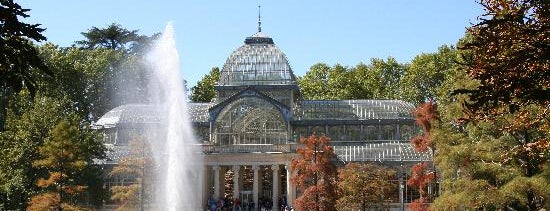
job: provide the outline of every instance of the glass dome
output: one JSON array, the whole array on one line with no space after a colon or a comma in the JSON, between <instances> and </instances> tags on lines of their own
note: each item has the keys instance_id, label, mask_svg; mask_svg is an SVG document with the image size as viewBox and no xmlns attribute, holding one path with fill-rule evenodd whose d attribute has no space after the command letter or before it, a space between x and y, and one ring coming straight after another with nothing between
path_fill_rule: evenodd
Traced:
<instances>
[{"instance_id":1,"label":"glass dome","mask_svg":"<svg viewBox=\"0 0 550 211\"><path fill-rule=\"evenodd\" d=\"M294 75L285 54L277 48L272 39L259 32L245 39L244 45L240 47L231 54L226 61L222 69L218 85L223 86L238 86L261 85L292 85L296 84Z\"/></svg>"}]
</instances>

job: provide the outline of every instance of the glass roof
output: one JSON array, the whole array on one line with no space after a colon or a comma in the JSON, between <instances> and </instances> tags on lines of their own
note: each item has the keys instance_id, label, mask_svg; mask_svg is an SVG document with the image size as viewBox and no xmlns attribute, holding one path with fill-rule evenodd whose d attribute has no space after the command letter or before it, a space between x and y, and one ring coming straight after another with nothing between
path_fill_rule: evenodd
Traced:
<instances>
[{"instance_id":1,"label":"glass roof","mask_svg":"<svg viewBox=\"0 0 550 211\"><path fill-rule=\"evenodd\" d=\"M244 45L240 47L231 54L226 61L222 69L218 85L223 86L271 85L292 85L296 84L294 75L285 54L277 48L272 39L258 32L253 36L246 38Z\"/></svg>"},{"instance_id":2,"label":"glass roof","mask_svg":"<svg viewBox=\"0 0 550 211\"><path fill-rule=\"evenodd\" d=\"M145 104L127 104L115 108L111 110L104 115L96 122L92 124L92 127L96 129L105 128L111 128L124 123L159 123L160 121L159 112L154 106Z\"/></svg>"},{"instance_id":3,"label":"glass roof","mask_svg":"<svg viewBox=\"0 0 550 211\"><path fill-rule=\"evenodd\" d=\"M304 100L295 112L295 119L300 120L357 120L380 119L390 119L413 118L411 111L416 107L411 103L399 100Z\"/></svg>"},{"instance_id":4,"label":"glass roof","mask_svg":"<svg viewBox=\"0 0 550 211\"><path fill-rule=\"evenodd\" d=\"M104 115L96 122L92 124L93 129L110 128L115 127L120 124L149 123L160 123L160 118L158 109L155 106L146 104L127 104L115 108L108 112ZM191 116L193 122L208 122L209 115L208 108L212 105L209 103L189 103L189 113Z\"/></svg>"},{"instance_id":5,"label":"glass roof","mask_svg":"<svg viewBox=\"0 0 550 211\"><path fill-rule=\"evenodd\" d=\"M340 160L348 162L355 161L381 161L379 162L388 161L432 161L432 155L431 150L426 151L428 152L421 153L414 150L410 142L403 142L395 141L393 142L371 143L361 145L351 146L334 146L334 151Z\"/></svg>"},{"instance_id":6,"label":"glass roof","mask_svg":"<svg viewBox=\"0 0 550 211\"><path fill-rule=\"evenodd\" d=\"M193 122L208 122L209 120L209 113L208 109L213 105L210 103L189 103L189 109L190 109L189 113L191 116Z\"/></svg>"},{"instance_id":7,"label":"glass roof","mask_svg":"<svg viewBox=\"0 0 550 211\"><path fill-rule=\"evenodd\" d=\"M416 107L411 103L399 100L304 100L294 111L294 120L357 120L380 119L409 119L413 118L411 111ZM119 124L128 123L159 123L160 119L158 111L154 106L145 104L127 104L115 108L103 115L98 121L92 124L92 127L96 129L105 128L112 128ZM208 109L212 106L212 103L189 103L190 114L193 122L209 122L209 113Z\"/></svg>"}]
</instances>

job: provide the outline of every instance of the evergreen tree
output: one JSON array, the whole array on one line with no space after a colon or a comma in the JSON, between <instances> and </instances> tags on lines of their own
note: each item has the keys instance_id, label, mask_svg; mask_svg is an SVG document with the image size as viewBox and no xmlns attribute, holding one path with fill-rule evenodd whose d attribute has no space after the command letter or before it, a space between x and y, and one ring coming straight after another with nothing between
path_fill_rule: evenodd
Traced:
<instances>
[{"instance_id":1,"label":"evergreen tree","mask_svg":"<svg viewBox=\"0 0 550 211\"><path fill-rule=\"evenodd\" d=\"M47 39L41 34L45 29L39 28L40 24L28 24L19 21L19 17L30 17L27 13L30 9L24 9L18 4L13 2L13 0L2 0L0 3L0 93L0 132L4 130L4 124L6 120L6 114L10 96L26 88L33 97L36 92L36 77L41 74L52 76L52 73L38 56L38 53L31 41L43 41Z\"/></svg>"},{"instance_id":2,"label":"evergreen tree","mask_svg":"<svg viewBox=\"0 0 550 211\"><path fill-rule=\"evenodd\" d=\"M37 210L37 207L42 207L46 204L62 210L66 209L65 206L70 206L75 207L78 203L83 203L84 195L82 195L88 187L87 183L95 178L87 177L91 171L99 170L94 163L94 159L100 159L104 158L104 149L102 143L90 133L83 131L78 126L78 121L73 120L61 120L51 131L49 136L39 148L39 160L34 161L33 166L44 169L48 172L47 177L38 180L37 184L44 192L33 197L29 205L28 210Z\"/></svg>"},{"instance_id":3,"label":"evergreen tree","mask_svg":"<svg viewBox=\"0 0 550 211\"><path fill-rule=\"evenodd\" d=\"M441 121L437 121L433 136L438 152L435 158L439 168L443 171L443 192L434 202L435 208L444 210L465 208L497 210L502 209L525 210L537 210L549 206L550 190L549 170L550 142L550 123L548 119L550 108L550 93L548 52L550 5L547 1L533 0L493 1L480 1L486 12L479 23L467 29L470 35L459 47L462 51L466 72L454 79L455 95L448 102L439 104L443 109Z\"/></svg>"},{"instance_id":4,"label":"evergreen tree","mask_svg":"<svg viewBox=\"0 0 550 211\"><path fill-rule=\"evenodd\" d=\"M80 33L87 39L78 41L74 42L80 46L87 49L104 48L115 50L121 50L133 54L142 54L151 47L152 41L156 39L160 36L160 33L156 33L151 36L140 35L138 30L129 30L123 27L119 24L113 23L104 28L92 27L86 32Z\"/></svg>"}]
</instances>

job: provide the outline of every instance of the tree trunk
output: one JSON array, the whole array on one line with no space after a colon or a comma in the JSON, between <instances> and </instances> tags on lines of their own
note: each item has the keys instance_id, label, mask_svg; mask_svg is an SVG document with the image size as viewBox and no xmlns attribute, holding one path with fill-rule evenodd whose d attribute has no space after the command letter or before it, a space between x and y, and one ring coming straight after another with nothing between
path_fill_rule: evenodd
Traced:
<instances>
[{"instance_id":1,"label":"tree trunk","mask_svg":"<svg viewBox=\"0 0 550 211\"><path fill-rule=\"evenodd\" d=\"M4 131L5 127L5 122L7 118L7 112L10 92L8 87L4 86L5 87L0 87L0 132Z\"/></svg>"},{"instance_id":2,"label":"tree trunk","mask_svg":"<svg viewBox=\"0 0 550 211\"><path fill-rule=\"evenodd\" d=\"M366 197L367 197L364 191L362 193L362 210L365 211L366 211L367 204L367 200Z\"/></svg>"}]
</instances>

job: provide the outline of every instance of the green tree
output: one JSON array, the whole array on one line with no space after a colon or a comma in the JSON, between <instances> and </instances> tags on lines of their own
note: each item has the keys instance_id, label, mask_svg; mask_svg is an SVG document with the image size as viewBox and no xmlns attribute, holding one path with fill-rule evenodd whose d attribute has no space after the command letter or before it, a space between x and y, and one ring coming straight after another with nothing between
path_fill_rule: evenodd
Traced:
<instances>
[{"instance_id":1,"label":"green tree","mask_svg":"<svg viewBox=\"0 0 550 211\"><path fill-rule=\"evenodd\" d=\"M214 86L216 85L219 79L220 75L220 71L218 67L213 67L210 72L201 79L201 80L197 82L197 85L192 87L191 90L191 100L194 102L211 102L212 99L216 97L216 91Z\"/></svg>"},{"instance_id":2,"label":"green tree","mask_svg":"<svg viewBox=\"0 0 550 211\"><path fill-rule=\"evenodd\" d=\"M291 181L302 191L302 195L296 199L295 203L297 210L318 210L329 211L336 210L335 206L337 198L336 192L337 188L336 179L337 181L337 172L336 167L333 162L335 156L333 148L329 145L330 137L312 135L306 138L301 138L300 142L305 146L297 150L299 157L292 160L291 166L297 173L292 177Z\"/></svg>"},{"instance_id":3,"label":"green tree","mask_svg":"<svg viewBox=\"0 0 550 211\"><path fill-rule=\"evenodd\" d=\"M42 41L47 39L41 33L44 31L39 24L28 24L19 21L19 17L30 17L26 13L31 10L27 9L22 9L20 5L10 0L4 0L0 2L0 76L0 114L0 131L4 131L4 124L6 120L6 110L8 106L10 95L16 93L25 88L29 90L31 96L35 96L36 88L35 77L40 74L53 75L38 56L38 53L31 41Z\"/></svg>"},{"instance_id":4,"label":"green tree","mask_svg":"<svg viewBox=\"0 0 550 211\"><path fill-rule=\"evenodd\" d=\"M338 187L340 191L340 196L337 202L337 207L342 210L348 210L353 209L366 210L371 209L384 202L385 198L389 198L390 194L396 192L397 187L396 184L391 182L391 179L395 177L395 171L387 168L370 163L361 164L353 163L349 163L338 172Z\"/></svg>"},{"instance_id":5,"label":"green tree","mask_svg":"<svg viewBox=\"0 0 550 211\"><path fill-rule=\"evenodd\" d=\"M89 49L83 49L72 47L64 48L49 43L39 47L40 55L57 77L57 80L53 81L46 78L40 78L38 82L43 90L43 93L51 97L60 98L66 97L71 101L71 105L74 110L78 112L80 116L90 122L96 120L108 111L113 108L120 105L132 103L144 103L149 102L149 94L147 90L148 84L148 66L142 61L140 56L126 54L122 51L103 48Z\"/></svg>"},{"instance_id":6,"label":"green tree","mask_svg":"<svg viewBox=\"0 0 550 211\"><path fill-rule=\"evenodd\" d=\"M400 88L400 95L402 99L416 104L420 104L430 100L439 101L438 97L439 93L438 93L444 81L449 79L446 77L451 77L452 73L460 64L457 63L457 50L453 47L444 45L439 47L437 53L424 53L416 56L408 66L401 81Z\"/></svg>"},{"instance_id":7,"label":"green tree","mask_svg":"<svg viewBox=\"0 0 550 211\"><path fill-rule=\"evenodd\" d=\"M315 64L310 69L303 77L298 77L298 82L301 88L302 96L306 99L327 99L331 100L342 99L394 99L398 97L400 92L400 82L406 70L406 66L398 63L395 59L390 57L386 60L380 59L372 59L370 64L366 65L361 63L354 67L347 67L337 64L332 67L322 63Z\"/></svg>"},{"instance_id":8,"label":"green tree","mask_svg":"<svg viewBox=\"0 0 550 211\"><path fill-rule=\"evenodd\" d=\"M398 96L401 78L403 77L405 70L405 66L398 63L394 58L390 57L386 60L373 58L369 66L369 70L365 76L361 79L364 89L369 89L372 93L372 97L369 99L395 99L399 97Z\"/></svg>"},{"instance_id":9,"label":"green tree","mask_svg":"<svg viewBox=\"0 0 550 211\"><path fill-rule=\"evenodd\" d=\"M304 76L298 77L297 81L300 86L303 98L308 99L314 100L321 99L330 99L329 96L330 91L327 86L329 79L330 68L328 65L321 63L317 63L310 67L310 69Z\"/></svg>"},{"instance_id":10,"label":"green tree","mask_svg":"<svg viewBox=\"0 0 550 211\"><path fill-rule=\"evenodd\" d=\"M330 70L328 77L328 82L325 86L325 88L328 88L328 95L326 99L354 99L350 94L353 87L349 86L353 83L350 82L353 81L353 77L351 77L351 73L349 68L343 66L336 63Z\"/></svg>"},{"instance_id":11,"label":"green tree","mask_svg":"<svg viewBox=\"0 0 550 211\"><path fill-rule=\"evenodd\" d=\"M44 141L48 136L49 132L61 118L63 109L65 103L61 100L57 100L37 95L33 101L28 91L24 90L22 92L13 95L7 114L6 130L0 133L0 204L5 204L5 209L12 210L24 210L31 195L35 195L39 190L35 183L39 178L46 173L43 169L38 169L32 165L32 162L39 159L38 147L42 145Z\"/></svg>"},{"instance_id":12,"label":"green tree","mask_svg":"<svg viewBox=\"0 0 550 211\"><path fill-rule=\"evenodd\" d=\"M45 79L38 80L43 89L43 93L53 98L67 98L73 111L77 111L80 117L90 122L96 119L117 105L113 101L111 96L117 93L119 89L114 83L113 79L117 78L117 74L121 72L121 68L115 68L113 64L118 63L123 60L123 56L122 52L109 49L80 49L72 47L64 48L51 44L45 44L39 48L40 55L57 78L55 81Z\"/></svg>"},{"instance_id":13,"label":"green tree","mask_svg":"<svg viewBox=\"0 0 550 211\"><path fill-rule=\"evenodd\" d=\"M463 123L459 124L457 119L462 117L462 113L449 113L434 123L435 127L432 133L433 139L437 146L437 152L434 159L441 172L438 176L443 176L441 185L443 190L433 204L434 208L439 210L468 209L476 209L497 210L504 209L527 210L537 210L544 206L548 207L548 199L550 192L549 170L547 160L548 150L533 144L527 145L529 157L516 154L516 149L524 144L512 134L502 129L514 124L514 119L512 115L505 115L492 121L482 121ZM537 138L550 136L546 132L530 128L523 130L524 134ZM441 109L449 106L448 110L461 109L460 104L456 102L448 105L440 105ZM530 165L536 165L541 169L533 175L529 176L531 172L527 171ZM536 108L532 106L530 119L534 118L542 112ZM538 155L538 159L528 159Z\"/></svg>"},{"instance_id":14,"label":"green tree","mask_svg":"<svg viewBox=\"0 0 550 211\"><path fill-rule=\"evenodd\" d=\"M351 80L347 81L349 82L348 86L351 89L346 93L350 95L345 99L373 99L374 94L372 89L368 86L366 82L369 77L370 71L371 70L369 66L363 63L359 63L359 64L352 68L350 75L348 76Z\"/></svg>"},{"instance_id":15,"label":"green tree","mask_svg":"<svg viewBox=\"0 0 550 211\"><path fill-rule=\"evenodd\" d=\"M114 50L121 50L136 53L142 52L150 47L151 42L155 39L161 34L157 33L151 36L147 36L138 34L138 30L129 30L116 23L113 23L104 28L91 27L87 32L80 33L87 39L74 42L78 45L84 48L90 49L99 48L106 48Z\"/></svg>"},{"instance_id":16,"label":"green tree","mask_svg":"<svg viewBox=\"0 0 550 211\"><path fill-rule=\"evenodd\" d=\"M45 140L51 139L52 131L60 121L68 117L74 118L72 125L78 126L82 136L87 137L94 137L97 141L82 143L92 147L88 144L100 143L100 139L93 131L88 128L88 123L76 117L76 112L72 111L68 98L56 98L46 97L39 93L34 99L30 97L28 91L24 90L22 92L14 95L10 104L8 111L8 118L6 124L6 130L0 134L0 204L4 204L5 209L12 210L22 210L26 208L28 201L32 196L42 192L42 189L36 185L36 180L49 177L48 169L32 165L36 161L42 159L39 150L44 144ZM86 182L87 186L86 195L90 203L96 204L101 202L103 196L101 180L99 180L100 172L95 168L86 168L86 170L81 172L81 180ZM91 147L88 151L92 152Z\"/></svg>"}]
</instances>

